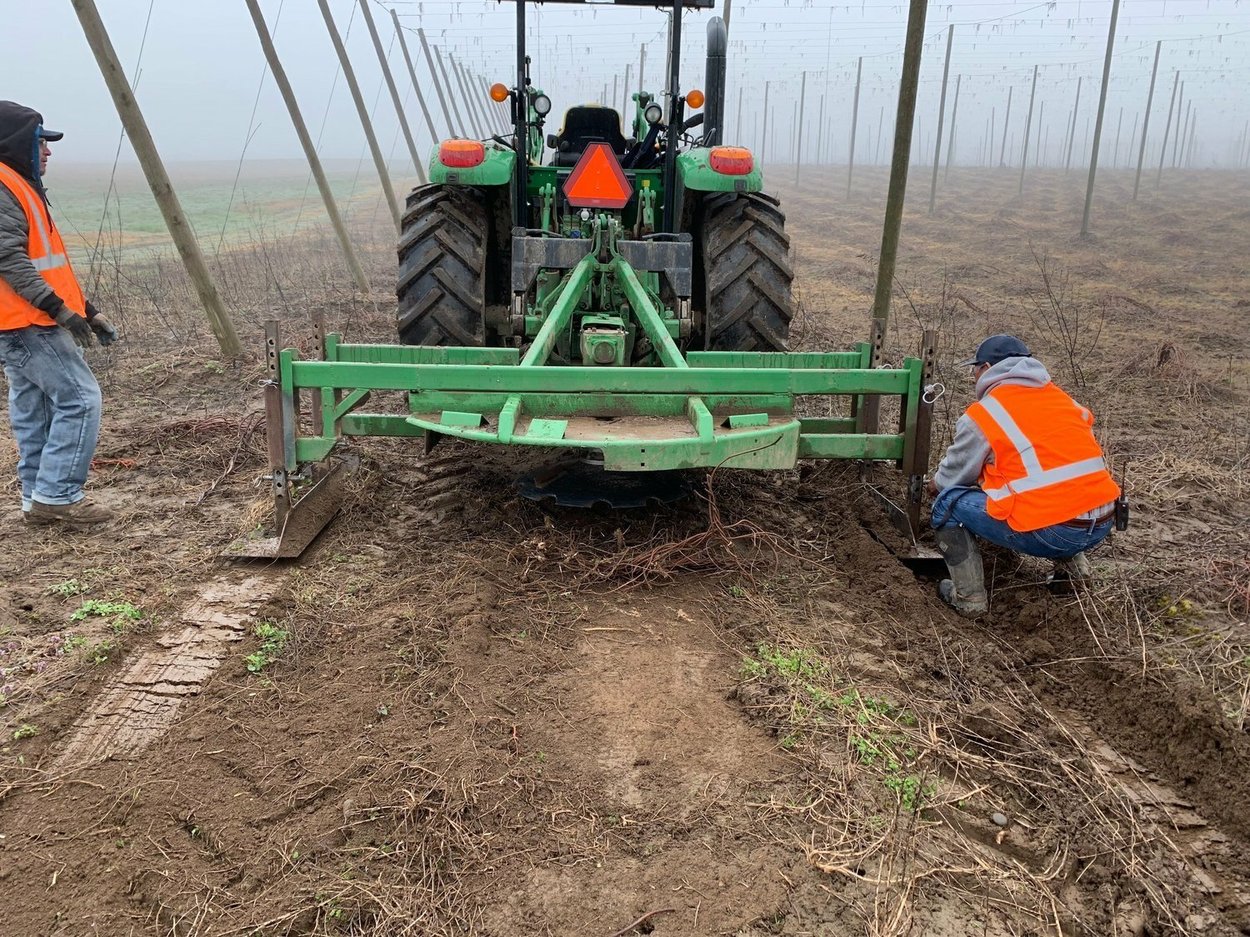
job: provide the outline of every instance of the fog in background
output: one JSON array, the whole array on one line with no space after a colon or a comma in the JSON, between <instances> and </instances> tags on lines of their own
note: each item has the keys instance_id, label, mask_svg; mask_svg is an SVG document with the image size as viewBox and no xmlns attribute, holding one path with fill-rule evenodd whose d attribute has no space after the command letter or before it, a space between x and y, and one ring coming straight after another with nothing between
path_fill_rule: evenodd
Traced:
<instances>
[{"instance_id":1,"label":"fog in background","mask_svg":"<svg viewBox=\"0 0 1250 937\"><path fill-rule=\"evenodd\" d=\"M1092 133L1112 0L1054 0L1050 2L963 0L929 5L913 158L932 161L947 26L955 24L947 107L947 129L960 77L954 163L972 165L1019 162L1033 66L1040 65L1029 159L1062 166L1071 133L1074 165L1085 165ZM888 162L908 5L880 0L734 0L731 15L726 141L766 147L765 161L793 162L795 121L805 76L803 160L846 162L857 59L864 57L856 163ZM163 157L170 162L301 158L300 148L242 0L96 0ZM1172 118L1171 141L1182 135L1192 166L1243 166L1250 109L1250 0L1122 0L1103 139L1103 165L1135 163L1156 41L1163 40L1145 163L1158 162L1177 70L1184 87ZM112 162L121 138L120 124L70 2L3 2L7 48L0 69L0 95L38 108L49 126L67 133L53 153L58 162ZM627 65L636 91L641 49L646 48L645 87L658 91L664 68L667 15L651 8L550 4L528 8L532 77L555 101L555 120L568 104L611 98L621 108ZM411 0L371 6L423 155L433 141L416 103L389 13L393 6L400 18L441 136L447 132L415 30L487 81L513 82L515 5L479 0ZM367 160L360 124L315 0L263 0L262 8L312 134L326 159ZM329 0L376 123L383 149L398 163L409 158L357 0ZM702 87L707 11L684 15L683 88ZM121 144L121 161L134 161L128 144ZM1004 145L1008 88L1013 98ZM763 126L767 90L769 126Z\"/></svg>"}]
</instances>

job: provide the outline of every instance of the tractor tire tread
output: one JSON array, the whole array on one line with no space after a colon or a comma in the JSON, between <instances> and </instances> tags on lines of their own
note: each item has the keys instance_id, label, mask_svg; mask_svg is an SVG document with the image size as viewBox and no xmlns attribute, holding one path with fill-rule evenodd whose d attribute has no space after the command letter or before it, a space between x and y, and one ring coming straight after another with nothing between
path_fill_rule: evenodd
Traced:
<instances>
[{"instance_id":1,"label":"tractor tire tread","mask_svg":"<svg viewBox=\"0 0 1250 937\"><path fill-rule=\"evenodd\" d=\"M790 242L784 228L785 218L778 199L763 193L717 193L707 197L703 206L702 246L705 293L705 343L711 351L786 351L793 311L791 294L793 269L790 259Z\"/></svg>"},{"instance_id":2,"label":"tractor tire tread","mask_svg":"<svg viewBox=\"0 0 1250 937\"><path fill-rule=\"evenodd\" d=\"M479 346L484 343L485 273L489 227L486 203L474 189L431 184L415 188L407 197L398 246L399 268L397 280L397 327L401 343L412 345L448 345Z\"/></svg>"}]
</instances>

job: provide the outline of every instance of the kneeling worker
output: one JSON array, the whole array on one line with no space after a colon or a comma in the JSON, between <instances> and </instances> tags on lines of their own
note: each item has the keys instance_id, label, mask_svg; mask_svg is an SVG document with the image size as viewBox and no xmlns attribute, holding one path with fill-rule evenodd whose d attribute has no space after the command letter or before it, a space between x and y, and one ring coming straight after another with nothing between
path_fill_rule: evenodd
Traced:
<instances>
[{"instance_id":1,"label":"kneeling worker","mask_svg":"<svg viewBox=\"0 0 1250 937\"><path fill-rule=\"evenodd\" d=\"M1103 453L1092 432L1093 415L1052 382L1046 367L1031 355L1023 341L1007 334L984 339L973 358L959 364L973 367L977 399L958 420L952 442L927 486L934 499L931 521L952 578L940 582L940 597L962 614L972 618L989 610L983 567L975 536L1026 555L1056 560L1056 575L1080 580L1089 574L1084 552L1100 543L1111 532L1120 492L1103 459Z\"/></svg>"}]
</instances>

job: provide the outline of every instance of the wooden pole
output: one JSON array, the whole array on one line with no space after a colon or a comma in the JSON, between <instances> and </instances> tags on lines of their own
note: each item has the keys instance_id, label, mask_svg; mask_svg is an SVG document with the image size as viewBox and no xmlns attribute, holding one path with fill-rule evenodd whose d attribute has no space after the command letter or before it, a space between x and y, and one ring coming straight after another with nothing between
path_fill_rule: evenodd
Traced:
<instances>
[{"instance_id":1,"label":"wooden pole","mask_svg":"<svg viewBox=\"0 0 1250 937\"><path fill-rule=\"evenodd\" d=\"M1192 168L1194 142L1196 135L1197 109L1194 109L1192 116L1192 121L1190 124L1189 135L1184 158L1184 165L1188 168Z\"/></svg>"},{"instance_id":2,"label":"wooden pole","mask_svg":"<svg viewBox=\"0 0 1250 937\"><path fill-rule=\"evenodd\" d=\"M1145 112L1142 119L1142 127L1138 161L1133 196L1133 200L1137 199L1144 159L1147 136L1148 125L1155 87L1162 42L1160 39L1157 43Z\"/></svg>"},{"instance_id":3,"label":"wooden pole","mask_svg":"<svg viewBox=\"0 0 1250 937\"><path fill-rule=\"evenodd\" d=\"M1028 145L1030 135L1033 110L1039 66L1035 65L1032 83L1032 87L1026 121L1018 194L1022 194L1027 163Z\"/></svg>"},{"instance_id":4,"label":"wooden pole","mask_svg":"<svg viewBox=\"0 0 1250 937\"><path fill-rule=\"evenodd\" d=\"M853 109L848 157L847 200L851 198L857 129L858 115L862 75L862 56L858 58L856 83L853 101Z\"/></svg>"},{"instance_id":5,"label":"wooden pole","mask_svg":"<svg viewBox=\"0 0 1250 937\"><path fill-rule=\"evenodd\" d=\"M958 75L955 96L952 109L952 115L948 138L946 161L944 171L944 179L948 178L952 160L953 148L955 137L957 113L960 94L962 75Z\"/></svg>"},{"instance_id":6,"label":"wooden pole","mask_svg":"<svg viewBox=\"0 0 1250 937\"><path fill-rule=\"evenodd\" d=\"M485 75L471 73L476 80L476 89L481 96L479 100L486 116L488 133L501 133L503 129L503 113L500 104L492 99L490 93L491 84Z\"/></svg>"},{"instance_id":7,"label":"wooden pole","mask_svg":"<svg viewBox=\"0 0 1250 937\"><path fill-rule=\"evenodd\" d=\"M831 128L825 128L823 113L823 100L831 100L829 89L831 74L832 29L833 25L834 10L831 6L827 30L826 45L826 57L822 95L822 117L817 139L817 159L818 165L827 159L832 164L832 135Z\"/></svg>"},{"instance_id":8,"label":"wooden pole","mask_svg":"<svg viewBox=\"0 0 1250 937\"><path fill-rule=\"evenodd\" d=\"M1185 83L1182 81L1180 85L1177 109L1177 126L1180 130L1183 126L1181 119L1181 114L1185 109L1186 102L1185 95ZM1172 159L1171 167L1176 168L1180 143L1184 138L1186 128L1179 132L1174 139Z\"/></svg>"},{"instance_id":9,"label":"wooden pole","mask_svg":"<svg viewBox=\"0 0 1250 937\"><path fill-rule=\"evenodd\" d=\"M879 119L877 133L876 153L874 162L874 166L880 164L881 158L881 150L883 134L883 124L884 104L879 107Z\"/></svg>"},{"instance_id":10,"label":"wooden pole","mask_svg":"<svg viewBox=\"0 0 1250 937\"><path fill-rule=\"evenodd\" d=\"M1013 88L1009 86L1009 91L1003 131L999 165L1002 167L1006 167L1005 156L1012 101Z\"/></svg>"},{"instance_id":11,"label":"wooden pole","mask_svg":"<svg viewBox=\"0 0 1250 937\"><path fill-rule=\"evenodd\" d=\"M640 57L638 77L638 86L640 91L645 91L644 77L645 75L646 49L646 44L640 45ZM741 117L741 96L740 94L739 117L739 121Z\"/></svg>"},{"instance_id":12,"label":"wooden pole","mask_svg":"<svg viewBox=\"0 0 1250 937\"><path fill-rule=\"evenodd\" d=\"M238 357L242 350L233 322L224 306L178 198L93 0L73 0L73 5L127 135L131 142L176 248L199 297L223 355L228 358Z\"/></svg>"},{"instance_id":13,"label":"wooden pole","mask_svg":"<svg viewBox=\"0 0 1250 937\"><path fill-rule=\"evenodd\" d=\"M631 94L631 79L632 63L627 63L624 84L623 104L621 113L623 122L628 122L630 96ZM722 132L723 137L723 128L719 128ZM630 136L627 131L625 136Z\"/></svg>"},{"instance_id":14,"label":"wooden pole","mask_svg":"<svg viewBox=\"0 0 1250 937\"><path fill-rule=\"evenodd\" d=\"M933 215L935 209L936 189L941 158L942 133L950 62L953 40L953 23L948 28L948 32L939 107L932 173L928 214Z\"/></svg>"},{"instance_id":15,"label":"wooden pole","mask_svg":"<svg viewBox=\"0 0 1250 937\"><path fill-rule=\"evenodd\" d=\"M1079 104L1083 77L1078 77L1078 82L1066 148L1065 163L1065 174L1070 170L1071 160L1075 139L1075 132L1079 110Z\"/></svg>"},{"instance_id":16,"label":"wooden pole","mask_svg":"<svg viewBox=\"0 0 1250 937\"><path fill-rule=\"evenodd\" d=\"M996 136L996 107L992 106L989 124L989 131L985 163L988 167L993 165L992 155L993 143Z\"/></svg>"},{"instance_id":17,"label":"wooden pole","mask_svg":"<svg viewBox=\"0 0 1250 937\"><path fill-rule=\"evenodd\" d=\"M356 79L352 65L334 22L327 0L317 0L337 55L361 122L367 142L372 154L386 200L397 230L402 228L402 220L397 200L382 151L375 135L367 106Z\"/></svg>"},{"instance_id":18,"label":"wooden pole","mask_svg":"<svg viewBox=\"0 0 1250 937\"><path fill-rule=\"evenodd\" d=\"M502 114L500 110L499 103L494 101L490 96L490 84L485 76L477 75L477 88L482 96L483 105L486 110L488 122L488 133L497 134L502 134L504 130Z\"/></svg>"},{"instance_id":19,"label":"wooden pole","mask_svg":"<svg viewBox=\"0 0 1250 937\"><path fill-rule=\"evenodd\" d=\"M472 92L463 66L449 53L447 57L451 72L455 77L456 83L452 87L459 86L469 129L473 131L476 138L480 140L485 136L484 129L481 125L475 106L476 96Z\"/></svg>"},{"instance_id":20,"label":"wooden pole","mask_svg":"<svg viewBox=\"0 0 1250 937\"><path fill-rule=\"evenodd\" d=\"M900 81L891 167L873 308L873 318L883 332L888 321L911 150L911 143L928 0L910 0L903 64Z\"/></svg>"},{"instance_id":21,"label":"wooden pole","mask_svg":"<svg viewBox=\"0 0 1250 937\"><path fill-rule=\"evenodd\" d=\"M404 110L404 106L393 77L370 7L370 0L359 0L359 4L382 70L383 77L393 102L404 138L409 149L411 159L421 184L427 183L428 179Z\"/></svg>"},{"instance_id":22,"label":"wooden pole","mask_svg":"<svg viewBox=\"0 0 1250 937\"><path fill-rule=\"evenodd\" d=\"M420 108L425 119L432 143L437 144L440 136L436 129L419 82L416 75L415 69L405 37L396 12L392 7L391 14L394 26L409 74Z\"/></svg>"},{"instance_id":23,"label":"wooden pole","mask_svg":"<svg viewBox=\"0 0 1250 937\"><path fill-rule=\"evenodd\" d=\"M805 118L805 97L807 73L805 69L802 73L800 98L797 106L796 117L796 140L795 183L798 184L800 180L800 172L802 161L803 126Z\"/></svg>"},{"instance_id":24,"label":"wooden pole","mask_svg":"<svg viewBox=\"0 0 1250 937\"><path fill-rule=\"evenodd\" d=\"M463 138L468 138L470 128L464 119L458 102L456 98L455 87L451 81L443 56L439 47L436 44L433 48L435 61L442 79L442 85L446 90L452 113L455 118L456 133Z\"/></svg>"},{"instance_id":25,"label":"wooden pole","mask_svg":"<svg viewBox=\"0 0 1250 937\"><path fill-rule=\"evenodd\" d=\"M1044 126L1044 109L1045 101L1043 100L1038 103L1038 122L1039 132L1037 135L1034 150L1035 157L1034 162L1035 168L1040 167L1041 153L1043 147L1042 134L1041 130Z\"/></svg>"},{"instance_id":26,"label":"wooden pole","mask_svg":"<svg viewBox=\"0 0 1250 937\"><path fill-rule=\"evenodd\" d=\"M423 27L418 27L417 31L420 42L427 61L428 68L433 82L448 129L448 136L454 137L458 135L456 127L453 122L447 99L450 88L445 89L439 78L439 72L425 35ZM435 134L435 140L440 135Z\"/></svg>"},{"instance_id":27,"label":"wooden pole","mask_svg":"<svg viewBox=\"0 0 1250 937\"><path fill-rule=\"evenodd\" d=\"M1107 93L1108 89L1120 0L1113 0L1107 44L1104 61L1099 100L1092 145L1085 203L1084 207L1081 232L1082 237L1088 236L1092 202L1094 191Z\"/></svg>"},{"instance_id":28,"label":"wooden pole","mask_svg":"<svg viewBox=\"0 0 1250 937\"><path fill-rule=\"evenodd\" d=\"M1119 111L1112 164L1113 168L1119 167L1118 158L1119 153L1124 110L1122 105Z\"/></svg>"},{"instance_id":29,"label":"wooden pole","mask_svg":"<svg viewBox=\"0 0 1250 937\"><path fill-rule=\"evenodd\" d=\"M471 79L469 68L449 53L448 60L452 73L455 77L456 83L461 90L465 110L469 125L478 139L483 139L486 135L486 125L480 106L479 96Z\"/></svg>"},{"instance_id":30,"label":"wooden pole","mask_svg":"<svg viewBox=\"0 0 1250 937\"><path fill-rule=\"evenodd\" d=\"M765 87L764 105L762 111L763 117L759 151L761 162L766 162L767 152L767 129L769 110L770 81L766 80Z\"/></svg>"},{"instance_id":31,"label":"wooden pole","mask_svg":"<svg viewBox=\"0 0 1250 937\"><path fill-rule=\"evenodd\" d=\"M261 43L262 48L275 82L287 108L299 140L322 198L331 223L357 287L363 292L369 291L369 283L353 247L312 140L300 111L290 83L277 54L260 9L258 0L245 0Z\"/></svg>"},{"instance_id":32,"label":"wooden pole","mask_svg":"<svg viewBox=\"0 0 1250 937\"><path fill-rule=\"evenodd\" d=\"M793 106L792 121L791 140L796 169L796 183L797 179L799 160L799 141L801 134L801 130L799 118L799 102L795 101Z\"/></svg>"},{"instance_id":33,"label":"wooden pole","mask_svg":"<svg viewBox=\"0 0 1250 937\"><path fill-rule=\"evenodd\" d=\"M1187 100L1185 110L1185 118L1182 131L1177 138L1178 142L1178 146L1174 147L1173 160L1173 168L1178 167L1179 150L1179 146L1187 141L1192 108L1192 100Z\"/></svg>"},{"instance_id":34,"label":"wooden pole","mask_svg":"<svg viewBox=\"0 0 1250 937\"><path fill-rule=\"evenodd\" d=\"M1161 150L1160 162L1156 179L1156 189L1160 183L1164 164L1166 159L1167 149L1179 85L1179 68L1175 74L1173 90L1166 123Z\"/></svg>"}]
</instances>

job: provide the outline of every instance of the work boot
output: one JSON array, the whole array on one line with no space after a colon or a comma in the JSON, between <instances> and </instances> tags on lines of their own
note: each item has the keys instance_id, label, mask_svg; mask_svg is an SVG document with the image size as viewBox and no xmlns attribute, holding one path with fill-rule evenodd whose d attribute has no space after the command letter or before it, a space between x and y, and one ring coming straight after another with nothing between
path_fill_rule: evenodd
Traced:
<instances>
[{"instance_id":1,"label":"work boot","mask_svg":"<svg viewBox=\"0 0 1250 937\"><path fill-rule=\"evenodd\" d=\"M34 501L26 521L32 525L60 525L70 527L83 527L103 523L112 519L113 515L112 511L95 503L88 497L72 504L64 505L55 505Z\"/></svg>"},{"instance_id":2,"label":"work boot","mask_svg":"<svg viewBox=\"0 0 1250 937\"><path fill-rule=\"evenodd\" d=\"M938 585L939 596L964 617L976 618L988 611L988 598L985 588L982 560L974 536L964 527L947 527L935 531L938 548L942 553L951 577L943 580Z\"/></svg>"},{"instance_id":3,"label":"work boot","mask_svg":"<svg viewBox=\"0 0 1250 937\"><path fill-rule=\"evenodd\" d=\"M1054 591L1061 592L1070 592L1081 586L1088 584L1093 574L1092 567L1084 552L1075 554L1071 558L1055 559L1053 569L1047 581L1048 586Z\"/></svg>"}]
</instances>

